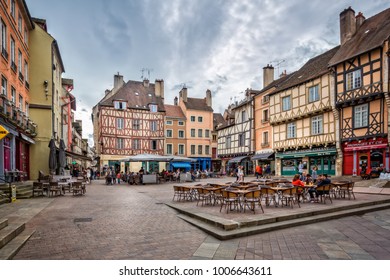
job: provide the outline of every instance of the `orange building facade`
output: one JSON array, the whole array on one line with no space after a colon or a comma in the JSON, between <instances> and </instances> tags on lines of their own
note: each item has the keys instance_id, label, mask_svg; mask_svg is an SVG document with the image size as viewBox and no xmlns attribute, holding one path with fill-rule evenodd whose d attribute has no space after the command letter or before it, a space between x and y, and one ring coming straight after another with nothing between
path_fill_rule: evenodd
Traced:
<instances>
[{"instance_id":1,"label":"orange building facade","mask_svg":"<svg viewBox=\"0 0 390 280\"><path fill-rule=\"evenodd\" d=\"M29 153L30 145L35 143L32 138L35 136L35 126L29 117L29 104L30 100L29 87L29 35L34 26L25 1L18 1L14 0L6 1L2 0L0 3L0 48L1 52L0 59L1 88L0 111L0 125L9 132L0 142L0 176L4 176L5 179L15 179L15 176L23 175L25 177L29 178Z\"/></svg>"}]
</instances>

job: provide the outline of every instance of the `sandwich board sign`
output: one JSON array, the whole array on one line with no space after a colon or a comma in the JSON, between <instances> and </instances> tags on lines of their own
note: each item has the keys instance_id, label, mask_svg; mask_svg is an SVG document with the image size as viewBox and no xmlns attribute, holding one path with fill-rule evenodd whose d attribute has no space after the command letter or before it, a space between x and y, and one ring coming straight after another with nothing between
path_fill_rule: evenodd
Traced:
<instances>
[{"instance_id":1,"label":"sandwich board sign","mask_svg":"<svg viewBox=\"0 0 390 280\"><path fill-rule=\"evenodd\" d=\"M0 140L1 140L9 133L8 130L7 130L2 126L0 124Z\"/></svg>"}]
</instances>

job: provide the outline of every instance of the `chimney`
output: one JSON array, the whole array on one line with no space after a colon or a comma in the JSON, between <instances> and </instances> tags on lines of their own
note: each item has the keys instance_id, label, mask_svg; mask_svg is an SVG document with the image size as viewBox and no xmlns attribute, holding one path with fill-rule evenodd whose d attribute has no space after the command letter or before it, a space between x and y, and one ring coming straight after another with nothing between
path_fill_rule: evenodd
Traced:
<instances>
[{"instance_id":1,"label":"chimney","mask_svg":"<svg viewBox=\"0 0 390 280\"><path fill-rule=\"evenodd\" d=\"M364 16L360 11L356 17L356 31L358 30L361 25L362 25L366 18Z\"/></svg>"},{"instance_id":2,"label":"chimney","mask_svg":"<svg viewBox=\"0 0 390 280\"><path fill-rule=\"evenodd\" d=\"M351 39L356 32L356 25L355 11L350 7L341 12L340 15L340 41L341 45L342 45L350 39Z\"/></svg>"},{"instance_id":3,"label":"chimney","mask_svg":"<svg viewBox=\"0 0 390 280\"><path fill-rule=\"evenodd\" d=\"M164 97L164 80L160 79L161 80L155 80L155 93L157 97L165 98Z\"/></svg>"},{"instance_id":4,"label":"chimney","mask_svg":"<svg viewBox=\"0 0 390 280\"><path fill-rule=\"evenodd\" d=\"M109 94L111 91L107 89L105 91L105 96Z\"/></svg>"},{"instance_id":5,"label":"chimney","mask_svg":"<svg viewBox=\"0 0 390 280\"><path fill-rule=\"evenodd\" d=\"M271 65L267 64L267 66L263 68L263 88L264 88L274 81L274 67Z\"/></svg>"},{"instance_id":6,"label":"chimney","mask_svg":"<svg viewBox=\"0 0 390 280\"><path fill-rule=\"evenodd\" d=\"M124 83L123 78L123 76L119 74L119 71L118 73L114 75L114 90L116 90L122 87Z\"/></svg>"},{"instance_id":7,"label":"chimney","mask_svg":"<svg viewBox=\"0 0 390 280\"><path fill-rule=\"evenodd\" d=\"M177 95L174 99L174 105L177 106L178 106L178 100Z\"/></svg>"},{"instance_id":8,"label":"chimney","mask_svg":"<svg viewBox=\"0 0 390 280\"><path fill-rule=\"evenodd\" d=\"M180 92L180 98L184 101L182 102L187 102L187 88L185 87L184 86Z\"/></svg>"},{"instance_id":9,"label":"chimney","mask_svg":"<svg viewBox=\"0 0 390 280\"><path fill-rule=\"evenodd\" d=\"M149 80L148 79L144 79L143 82L144 87L148 88L149 86Z\"/></svg>"},{"instance_id":10,"label":"chimney","mask_svg":"<svg viewBox=\"0 0 390 280\"><path fill-rule=\"evenodd\" d=\"M286 70L285 70L281 73L279 78L281 78L287 76L287 74Z\"/></svg>"},{"instance_id":11,"label":"chimney","mask_svg":"<svg viewBox=\"0 0 390 280\"><path fill-rule=\"evenodd\" d=\"M206 95L206 102L207 106L212 107L212 95L210 90L208 89L207 88Z\"/></svg>"}]
</instances>

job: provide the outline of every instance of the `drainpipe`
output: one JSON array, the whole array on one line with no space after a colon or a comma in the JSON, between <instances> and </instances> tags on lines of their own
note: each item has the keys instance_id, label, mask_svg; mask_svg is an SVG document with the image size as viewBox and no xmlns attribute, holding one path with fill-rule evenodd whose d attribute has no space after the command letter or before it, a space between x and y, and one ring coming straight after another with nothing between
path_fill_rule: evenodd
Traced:
<instances>
[{"instance_id":1,"label":"drainpipe","mask_svg":"<svg viewBox=\"0 0 390 280\"><path fill-rule=\"evenodd\" d=\"M54 54L55 46L57 45L57 41L55 40L53 40L51 46L51 78L52 96L52 110L51 108L52 114L52 136L55 140L55 133L54 135L55 129L55 120L54 103L55 92L54 85L54 72L55 68L54 61Z\"/></svg>"}]
</instances>

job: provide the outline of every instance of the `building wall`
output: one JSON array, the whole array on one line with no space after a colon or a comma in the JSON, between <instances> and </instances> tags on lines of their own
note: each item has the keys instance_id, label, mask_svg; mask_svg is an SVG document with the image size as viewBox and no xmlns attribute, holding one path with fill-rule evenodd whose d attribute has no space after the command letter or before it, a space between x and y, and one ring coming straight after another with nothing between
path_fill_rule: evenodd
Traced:
<instances>
[{"instance_id":1,"label":"building wall","mask_svg":"<svg viewBox=\"0 0 390 280\"><path fill-rule=\"evenodd\" d=\"M166 117L165 126L165 145L164 154L167 155L176 155L180 156L187 157L186 148L187 144L186 125L186 121L183 119L181 119ZM179 153L179 145L184 145L184 150L182 154ZM167 148L167 147L170 143L172 146L172 153L168 153ZM172 137L167 137L167 132L168 130L172 130ZM184 138L179 138L179 131L183 131L184 135ZM167 121L171 121L172 123L170 126ZM179 125L179 121L183 123L183 125Z\"/></svg>"},{"instance_id":2,"label":"building wall","mask_svg":"<svg viewBox=\"0 0 390 280\"><path fill-rule=\"evenodd\" d=\"M49 150L48 145L51 138L55 136L57 148L59 145L59 132L61 128L60 124L61 116L59 97L57 93L62 90L61 76L63 71L62 67L59 62L59 54L55 52L53 46L54 38L50 35L37 24L35 28L30 35L30 51L31 55L30 70L31 81L30 86L31 97L30 106L30 115L33 121L38 125L37 136L35 139L36 144L31 146L31 153L30 157L31 167L31 179L38 179L38 171L42 171L46 174L49 174L48 157L49 159ZM57 66L53 71L52 62Z\"/></svg>"},{"instance_id":3,"label":"building wall","mask_svg":"<svg viewBox=\"0 0 390 280\"><path fill-rule=\"evenodd\" d=\"M6 169L8 171L17 169L26 172L29 177L30 171L29 160L30 144L34 142L32 139L28 142L20 136L20 133L33 138L32 127L28 127L31 123L29 116L30 88L30 62L29 37L32 26L27 7L23 1L15 1L14 14L11 13L11 6L9 1L0 1L0 10L1 26L5 25L6 33L2 37L6 38L5 45L0 40L0 71L1 77L0 106L0 123L9 133L6 138L0 141L0 176L4 176ZM4 144L7 148L7 155L4 154ZM14 98L12 98L12 89L14 89Z\"/></svg>"},{"instance_id":4,"label":"building wall","mask_svg":"<svg viewBox=\"0 0 390 280\"><path fill-rule=\"evenodd\" d=\"M183 107L186 107L182 104L182 109L186 116L187 121L186 124L186 134L187 140L186 150L187 156L192 157L211 157L211 143L213 127L213 112L192 110L185 110ZM195 129L195 137L191 137L191 129ZM195 153L191 153L191 145L195 145ZM198 154L198 147L202 145L202 154ZM198 137L198 131L202 129L202 137ZM210 131L209 132L209 137L205 137L206 130ZM202 117L204 121L200 122L198 121L198 117ZM209 146L209 153L206 154L206 146ZM191 116L195 116L195 120L193 123L191 120Z\"/></svg>"}]
</instances>

